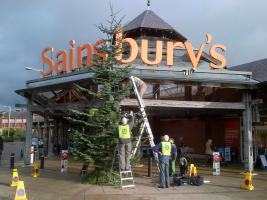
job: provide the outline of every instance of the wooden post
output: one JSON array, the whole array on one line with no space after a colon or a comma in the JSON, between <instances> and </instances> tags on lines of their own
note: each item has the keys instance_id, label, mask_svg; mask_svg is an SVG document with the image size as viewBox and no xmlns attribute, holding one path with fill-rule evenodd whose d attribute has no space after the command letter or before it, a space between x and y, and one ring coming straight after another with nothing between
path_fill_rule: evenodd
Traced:
<instances>
[{"instance_id":1,"label":"wooden post","mask_svg":"<svg viewBox=\"0 0 267 200\"><path fill-rule=\"evenodd\" d=\"M44 126L43 130L44 142L44 155L47 156L48 154L48 136L49 138L48 133L49 135L48 130L48 117L46 113L44 113Z\"/></svg>"},{"instance_id":2,"label":"wooden post","mask_svg":"<svg viewBox=\"0 0 267 200\"><path fill-rule=\"evenodd\" d=\"M156 84L154 85L153 86L153 99L160 99L160 84Z\"/></svg>"},{"instance_id":3,"label":"wooden post","mask_svg":"<svg viewBox=\"0 0 267 200\"><path fill-rule=\"evenodd\" d=\"M245 106L245 110L243 112L243 124L244 132L243 136L244 148L244 167L246 171L248 171L252 172L253 170L253 151L252 127L252 121L251 96L250 91L244 91L243 96L243 101Z\"/></svg>"},{"instance_id":4,"label":"wooden post","mask_svg":"<svg viewBox=\"0 0 267 200\"><path fill-rule=\"evenodd\" d=\"M27 100L27 116L26 133L25 145L24 160L24 164L26 165L30 165L31 155L32 137L32 130L33 114L30 108L32 104L32 96L30 95Z\"/></svg>"},{"instance_id":5,"label":"wooden post","mask_svg":"<svg viewBox=\"0 0 267 200\"><path fill-rule=\"evenodd\" d=\"M49 124L48 131L48 156L50 157L54 155L53 150L53 141L52 143L53 139L53 126L52 128Z\"/></svg>"},{"instance_id":6,"label":"wooden post","mask_svg":"<svg viewBox=\"0 0 267 200\"><path fill-rule=\"evenodd\" d=\"M187 101L191 101L192 99L192 86L184 86L185 88L185 100Z\"/></svg>"},{"instance_id":7,"label":"wooden post","mask_svg":"<svg viewBox=\"0 0 267 200\"><path fill-rule=\"evenodd\" d=\"M53 156L53 145L52 141L53 133L53 126L52 128L49 122L49 118L45 113L44 122L44 127L46 138L46 155L49 157Z\"/></svg>"}]
</instances>

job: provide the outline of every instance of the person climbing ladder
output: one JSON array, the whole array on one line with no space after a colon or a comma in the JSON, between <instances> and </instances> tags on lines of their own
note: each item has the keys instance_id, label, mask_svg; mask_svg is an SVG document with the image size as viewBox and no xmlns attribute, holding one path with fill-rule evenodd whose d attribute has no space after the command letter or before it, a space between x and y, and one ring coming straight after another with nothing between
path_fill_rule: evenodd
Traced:
<instances>
[{"instance_id":1,"label":"person climbing ladder","mask_svg":"<svg viewBox=\"0 0 267 200\"><path fill-rule=\"evenodd\" d=\"M136 86L138 90L138 92L140 96L141 99L143 99L143 97L147 89L147 85L143 80L138 77L133 76L133 78L135 82Z\"/></svg>"}]
</instances>

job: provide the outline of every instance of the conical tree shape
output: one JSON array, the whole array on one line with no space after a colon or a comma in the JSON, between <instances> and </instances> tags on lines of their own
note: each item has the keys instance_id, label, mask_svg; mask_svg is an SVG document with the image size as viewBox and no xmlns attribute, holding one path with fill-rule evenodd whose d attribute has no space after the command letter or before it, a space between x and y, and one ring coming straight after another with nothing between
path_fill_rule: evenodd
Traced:
<instances>
[{"instance_id":1,"label":"conical tree shape","mask_svg":"<svg viewBox=\"0 0 267 200\"><path fill-rule=\"evenodd\" d=\"M90 183L100 183L108 181L108 177L111 167L114 149L116 146L118 135L118 123L121 117L119 102L130 95L130 90L129 86L122 87L121 83L129 73L131 70L129 66L121 67L121 63L115 59L116 55L119 53L116 45L115 47L114 35L120 26L121 20L117 21L115 16L112 14L107 27L103 25L98 26L99 30L105 35L104 42L97 47L98 52L101 52L101 55L93 55L93 66L90 71L94 73L93 82L94 84L98 85L99 91L95 92L85 88L80 87L80 90L85 94L93 98L95 103L88 111L82 112L72 110L69 118L68 119L72 124L72 128L70 132L71 144L70 150L74 158L82 160L86 163L92 163L95 167L94 175L88 176L91 178ZM103 57L107 57L104 60Z\"/></svg>"}]
</instances>

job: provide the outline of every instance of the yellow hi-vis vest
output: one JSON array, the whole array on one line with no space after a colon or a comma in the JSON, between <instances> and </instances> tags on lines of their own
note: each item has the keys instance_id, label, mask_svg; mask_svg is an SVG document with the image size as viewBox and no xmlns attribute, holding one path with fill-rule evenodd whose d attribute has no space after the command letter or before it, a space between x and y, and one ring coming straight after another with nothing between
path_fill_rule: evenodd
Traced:
<instances>
[{"instance_id":1,"label":"yellow hi-vis vest","mask_svg":"<svg viewBox=\"0 0 267 200\"><path fill-rule=\"evenodd\" d=\"M128 124L124 125L119 125L119 138L122 139L130 139L131 137L131 133L130 128Z\"/></svg>"},{"instance_id":2,"label":"yellow hi-vis vest","mask_svg":"<svg viewBox=\"0 0 267 200\"><path fill-rule=\"evenodd\" d=\"M171 154L171 143L169 142L161 142L162 148L162 155L165 156L170 156Z\"/></svg>"},{"instance_id":3,"label":"yellow hi-vis vest","mask_svg":"<svg viewBox=\"0 0 267 200\"><path fill-rule=\"evenodd\" d=\"M140 78L133 76L133 79L136 81L142 81Z\"/></svg>"},{"instance_id":4,"label":"yellow hi-vis vest","mask_svg":"<svg viewBox=\"0 0 267 200\"><path fill-rule=\"evenodd\" d=\"M139 78L134 76L133 78L137 87L139 87L145 82Z\"/></svg>"}]
</instances>

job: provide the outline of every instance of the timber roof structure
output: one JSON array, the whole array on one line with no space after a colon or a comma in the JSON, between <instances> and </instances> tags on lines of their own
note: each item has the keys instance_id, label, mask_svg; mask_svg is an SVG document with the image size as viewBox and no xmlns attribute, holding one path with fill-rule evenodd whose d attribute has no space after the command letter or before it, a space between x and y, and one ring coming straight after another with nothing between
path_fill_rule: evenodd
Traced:
<instances>
[{"instance_id":1,"label":"timber roof structure","mask_svg":"<svg viewBox=\"0 0 267 200\"><path fill-rule=\"evenodd\" d=\"M251 72L236 71L226 70L218 70L202 69L200 68L190 75L185 77L184 72L189 67L183 66L173 68L169 68L165 66L154 67L148 66L131 66L134 68L131 75L137 76L144 80L149 81L163 81L161 82L170 81L180 83L201 84L205 85L206 84L212 85L216 87L251 89L259 82L251 78L252 74ZM95 75L85 68L83 70L75 72L58 75L32 80L27 81L25 89L18 90L15 92L25 97L29 96L26 94L35 90L49 91L54 89L61 85L78 83L87 81L91 79Z\"/></svg>"}]
</instances>

